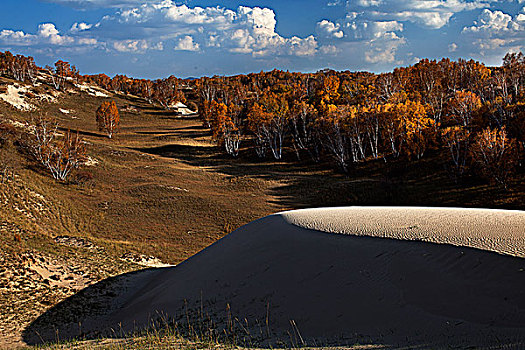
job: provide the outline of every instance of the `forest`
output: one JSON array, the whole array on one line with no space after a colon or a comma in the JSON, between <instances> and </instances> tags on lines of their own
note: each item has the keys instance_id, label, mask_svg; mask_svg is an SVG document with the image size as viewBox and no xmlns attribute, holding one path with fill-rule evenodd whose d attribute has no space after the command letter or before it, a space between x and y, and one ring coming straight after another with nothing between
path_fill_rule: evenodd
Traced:
<instances>
[{"instance_id":1,"label":"forest","mask_svg":"<svg viewBox=\"0 0 525 350\"><path fill-rule=\"evenodd\" d=\"M158 80L136 79L119 74L111 78L105 74L83 75L70 63L58 60L53 67L37 68L32 57L0 52L0 73L17 80L35 82L39 71L52 77L54 88L61 90L67 83L93 84L108 90L141 97L166 109L178 102L185 102L192 110L197 110L204 126L209 128L217 144L231 157L238 157L241 152L249 152L262 160L266 158L319 162L337 167L342 172L349 173L360 163L376 160L387 162L402 160L408 164L436 152L447 156L448 162L447 169L451 177L457 181L470 173L507 189L509 181L520 177L524 173L525 149L525 58L523 53L507 53L500 67L489 67L473 60L432 60L424 59L409 67L396 68L392 72L380 73L323 70L315 73L295 73L276 70L245 75L204 77L197 79L182 79L172 76Z\"/></svg>"}]
</instances>

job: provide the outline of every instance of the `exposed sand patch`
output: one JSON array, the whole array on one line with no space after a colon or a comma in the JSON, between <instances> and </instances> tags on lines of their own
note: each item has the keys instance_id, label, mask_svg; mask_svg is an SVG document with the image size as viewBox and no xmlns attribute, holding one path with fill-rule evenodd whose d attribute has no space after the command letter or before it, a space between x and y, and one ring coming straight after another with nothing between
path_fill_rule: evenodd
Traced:
<instances>
[{"instance_id":1,"label":"exposed sand patch","mask_svg":"<svg viewBox=\"0 0 525 350\"><path fill-rule=\"evenodd\" d=\"M26 100L23 96L29 90L27 87L16 85L8 85L6 93L0 94L0 98L11 105L19 110L24 111L32 111L36 109L36 107L28 102Z\"/></svg>"},{"instance_id":2,"label":"exposed sand patch","mask_svg":"<svg viewBox=\"0 0 525 350\"><path fill-rule=\"evenodd\" d=\"M92 96L99 97L109 97L108 92L100 88L94 86L90 86L85 84L76 84L74 85L82 91Z\"/></svg>"},{"instance_id":3,"label":"exposed sand patch","mask_svg":"<svg viewBox=\"0 0 525 350\"><path fill-rule=\"evenodd\" d=\"M88 156L82 165L90 167L95 166L99 164L99 160L90 156Z\"/></svg>"},{"instance_id":4,"label":"exposed sand patch","mask_svg":"<svg viewBox=\"0 0 525 350\"><path fill-rule=\"evenodd\" d=\"M81 319L84 332L111 334L111 329L131 330L149 325L152 319L161 315L180 322L198 322L203 313L210 315L218 333L237 326L239 334L246 334L258 344L274 345L295 339L295 344L349 346L359 344L383 345L387 348L433 348L502 347L513 349L525 346L525 259L462 246L481 237L478 230L511 227L492 236L510 244L505 235L520 238L523 233L525 212L434 209L347 208L286 212L266 217L242 227L176 267L149 270L132 276L124 276L125 283L118 288L120 295L112 300L113 309L102 316ZM49 334L50 339L56 335L54 326L64 335L76 336L73 325L52 323L57 321L44 315L27 333ZM458 235L458 246L420 241L429 235L451 237L444 225ZM298 226L303 225L346 234L331 234ZM45 327L53 327L53 331L46 331ZM416 241L405 239L416 236ZM67 303L62 306L67 313ZM365 235L358 232L372 232Z\"/></svg>"},{"instance_id":5,"label":"exposed sand patch","mask_svg":"<svg viewBox=\"0 0 525 350\"><path fill-rule=\"evenodd\" d=\"M152 256L148 256L141 254L125 253L121 258L121 260L128 262L134 263L142 266L149 267L161 268L162 267L171 267L175 265L172 265L163 263L160 259L157 258Z\"/></svg>"},{"instance_id":6,"label":"exposed sand patch","mask_svg":"<svg viewBox=\"0 0 525 350\"><path fill-rule=\"evenodd\" d=\"M350 208L334 208L306 209L280 213L289 223L305 228L331 233L362 236L380 237L448 244L476 248L525 258L525 214L521 211L482 209L439 208L397 207L352 207Z\"/></svg>"}]
</instances>

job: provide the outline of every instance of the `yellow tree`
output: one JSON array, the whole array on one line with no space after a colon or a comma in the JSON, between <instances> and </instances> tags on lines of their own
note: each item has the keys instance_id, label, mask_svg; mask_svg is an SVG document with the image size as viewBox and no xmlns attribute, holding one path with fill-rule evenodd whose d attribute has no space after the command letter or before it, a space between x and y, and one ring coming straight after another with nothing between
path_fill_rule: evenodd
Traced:
<instances>
[{"instance_id":1,"label":"yellow tree","mask_svg":"<svg viewBox=\"0 0 525 350\"><path fill-rule=\"evenodd\" d=\"M261 158L265 158L268 146L266 137L265 132L265 126L269 124L272 117L270 113L266 112L263 108L259 103L255 102L250 108L248 112L248 127L250 131L254 134L255 138L255 148L256 154Z\"/></svg>"},{"instance_id":2,"label":"yellow tree","mask_svg":"<svg viewBox=\"0 0 525 350\"><path fill-rule=\"evenodd\" d=\"M450 118L462 125L466 127L470 126L471 124L474 113L477 110L482 107L481 99L474 93L470 91L456 91L453 97L449 102L450 114Z\"/></svg>"},{"instance_id":3,"label":"yellow tree","mask_svg":"<svg viewBox=\"0 0 525 350\"><path fill-rule=\"evenodd\" d=\"M239 116L241 107L234 105L228 106L221 102L211 101L210 108L211 122L214 139L218 141L219 144L223 144L227 153L235 157L238 156L239 149L242 136L242 130L240 124L240 120Z\"/></svg>"},{"instance_id":4,"label":"yellow tree","mask_svg":"<svg viewBox=\"0 0 525 350\"><path fill-rule=\"evenodd\" d=\"M250 129L256 136L256 146L258 156L265 156L266 146L270 149L275 159L279 160L282 156L282 149L285 136L288 130L289 116L289 106L285 96L269 92L260 98L260 103L255 103L250 109L248 115L248 125Z\"/></svg>"},{"instance_id":5,"label":"yellow tree","mask_svg":"<svg viewBox=\"0 0 525 350\"><path fill-rule=\"evenodd\" d=\"M422 157L425 152L434 140L435 136L435 123L434 119L428 117L426 106L417 101L408 101L404 104L398 105L399 111L402 115L402 120L404 124L406 143L406 152L409 157L415 156L418 159Z\"/></svg>"},{"instance_id":6,"label":"yellow tree","mask_svg":"<svg viewBox=\"0 0 525 350\"><path fill-rule=\"evenodd\" d=\"M332 75L324 78L320 86L316 92L317 108L321 114L327 115L329 111L330 107L335 105L340 96L339 92L340 82L338 76Z\"/></svg>"},{"instance_id":7,"label":"yellow tree","mask_svg":"<svg viewBox=\"0 0 525 350\"><path fill-rule=\"evenodd\" d=\"M118 131L120 120L118 109L116 103L113 101L104 101L96 111L96 119L99 131L105 131L111 140L113 134Z\"/></svg>"},{"instance_id":8,"label":"yellow tree","mask_svg":"<svg viewBox=\"0 0 525 350\"><path fill-rule=\"evenodd\" d=\"M394 157L398 157L401 153L405 153L410 157L415 156L420 159L433 140L435 130L434 125L435 121L427 116L426 108L421 102L417 101L406 100L405 102L391 103L384 104L380 109L383 119L383 134L384 138L389 144Z\"/></svg>"}]
</instances>

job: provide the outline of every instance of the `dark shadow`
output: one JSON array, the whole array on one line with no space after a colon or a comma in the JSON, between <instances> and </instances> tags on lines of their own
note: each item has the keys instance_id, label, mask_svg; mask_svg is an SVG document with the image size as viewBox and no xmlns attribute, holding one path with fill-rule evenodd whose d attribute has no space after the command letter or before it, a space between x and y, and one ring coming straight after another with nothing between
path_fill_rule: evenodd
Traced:
<instances>
[{"instance_id":1,"label":"dark shadow","mask_svg":"<svg viewBox=\"0 0 525 350\"><path fill-rule=\"evenodd\" d=\"M65 132L70 131L74 133L79 133L79 135L85 136L89 136L99 138L106 138L108 137L107 134L96 133L82 130L78 130L70 129L62 127L58 127L58 130L65 133Z\"/></svg>"},{"instance_id":2,"label":"dark shadow","mask_svg":"<svg viewBox=\"0 0 525 350\"><path fill-rule=\"evenodd\" d=\"M140 279L157 269L144 269L108 278L86 288L61 302L46 312L34 321L23 331L23 338L26 343L32 345L60 342L75 339L96 339L102 336L113 337L122 335L115 333L119 326L109 327L105 332L98 329L93 321L100 317L104 318L111 309L118 306L120 294L125 293L126 283L129 279Z\"/></svg>"},{"instance_id":3,"label":"dark shadow","mask_svg":"<svg viewBox=\"0 0 525 350\"><path fill-rule=\"evenodd\" d=\"M285 149L282 161L276 161L269 156L265 159L258 158L253 149L244 146L236 158L227 155L220 146L209 146L205 147L170 144L164 146L151 148L137 148L138 151L175 159L193 166L203 166L222 174L235 177L244 176L281 181L282 185L271 189L270 194L276 198L274 202L278 207L294 209L313 207L361 205L366 206L423 206L456 207L477 207L511 209L523 209L522 204L516 200L525 189L525 184L516 180L516 185L506 192L475 178L459 183L447 176L444 164L449 159L438 154L432 155L427 159L415 161L409 165L402 159L390 160L386 162L382 159L370 160L352 165L347 175L337 169L330 158L326 157L319 163L312 162L305 154L299 162L293 150ZM501 200L509 197L509 201Z\"/></svg>"},{"instance_id":4,"label":"dark shadow","mask_svg":"<svg viewBox=\"0 0 525 350\"><path fill-rule=\"evenodd\" d=\"M280 247L264 250L255 242L246 239L242 229L174 268L154 269L127 274L105 280L87 288L50 309L27 327L23 333L24 341L32 345L68 339L82 340L126 336L130 331L143 329L152 323L117 318L121 315L132 315L140 320L146 315L165 315L168 320L202 326L203 313L207 315L206 323L220 333L232 331L235 326L240 335L251 324L250 334L258 334L257 320L264 320L268 304L274 305L276 314L270 313L271 323L267 332L271 337L249 339L253 346L295 345L286 334L294 331L287 320L294 319L300 325L334 323L331 315L338 314L336 328L320 334L314 328L306 326L301 331L306 344L345 346L357 344L388 344L386 348L472 348L494 346L507 349L519 349L525 347L525 259L507 256L487 251L450 245L372 237L345 236L295 228L280 238ZM169 303L171 310L145 310L142 301L136 302L137 296L146 300L162 300ZM382 310L386 315L384 319L369 314L369 310ZM266 226L265 220L282 220L273 218L255 221L256 230ZM136 280L131 295L126 289L126 280ZM229 324L227 319L246 320L246 326ZM299 263L282 264L282 251L286 249L286 261ZM283 308L296 314L278 316ZM240 260L245 267L244 272L236 271ZM358 320L376 317L373 323ZM243 304L241 311L234 308ZM290 250L282 247L297 247Z\"/></svg>"}]
</instances>

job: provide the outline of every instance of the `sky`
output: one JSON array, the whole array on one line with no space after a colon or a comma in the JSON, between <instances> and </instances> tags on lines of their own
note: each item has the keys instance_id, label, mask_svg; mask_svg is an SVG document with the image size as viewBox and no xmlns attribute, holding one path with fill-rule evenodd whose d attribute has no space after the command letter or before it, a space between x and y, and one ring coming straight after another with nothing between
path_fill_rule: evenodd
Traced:
<instances>
[{"instance_id":1,"label":"sky","mask_svg":"<svg viewBox=\"0 0 525 350\"><path fill-rule=\"evenodd\" d=\"M66 60L77 66L83 74L105 73L109 75L122 74L139 78L160 78L174 75L181 78L220 75L229 75L278 69L293 71L312 72L327 68L342 70L379 72L413 64L423 58L438 59L442 57L474 59L490 65L499 65L506 52L525 51L525 0L267 0L261 1L215 0L2 0L0 4L0 50L33 56L39 65L53 64L58 59Z\"/></svg>"}]
</instances>

